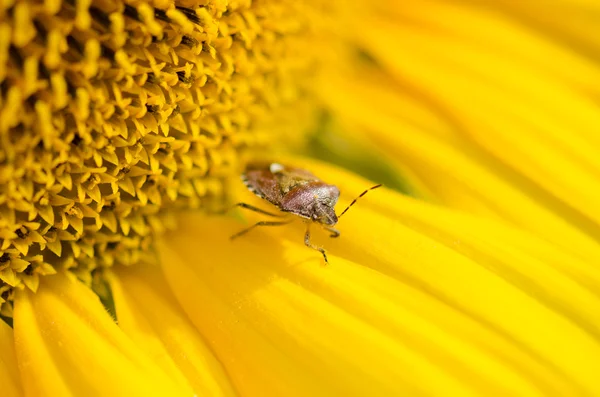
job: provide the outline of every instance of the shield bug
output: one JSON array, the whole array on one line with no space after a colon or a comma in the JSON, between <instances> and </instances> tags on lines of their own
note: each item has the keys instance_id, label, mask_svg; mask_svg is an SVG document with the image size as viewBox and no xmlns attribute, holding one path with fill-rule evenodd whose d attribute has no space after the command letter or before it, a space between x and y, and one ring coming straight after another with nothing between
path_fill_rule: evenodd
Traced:
<instances>
[{"instance_id":1,"label":"shield bug","mask_svg":"<svg viewBox=\"0 0 600 397\"><path fill-rule=\"evenodd\" d=\"M258 226L278 226L290 223L295 219L289 215L305 219L306 227L304 242L307 247L319 251L323 256L326 264L328 262L326 252L323 248L313 245L310 239L310 224L317 224L331 233L330 237L338 237L341 233L334 228L340 217L344 214L363 196L369 191L378 188L381 184L370 187L353 200L340 215L336 215L334 208L338 200L340 192L337 186L323 182L309 171L300 168L288 167L278 163L269 164L250 164L242 175L242 180L249 190L259 197L276 206L282 212L278 214L269 212L245 203L238 203L236 206L269 216L283 219L278 221L261 221L231 236L232 240L241 236Z\"/></svg>"}]
</instances>

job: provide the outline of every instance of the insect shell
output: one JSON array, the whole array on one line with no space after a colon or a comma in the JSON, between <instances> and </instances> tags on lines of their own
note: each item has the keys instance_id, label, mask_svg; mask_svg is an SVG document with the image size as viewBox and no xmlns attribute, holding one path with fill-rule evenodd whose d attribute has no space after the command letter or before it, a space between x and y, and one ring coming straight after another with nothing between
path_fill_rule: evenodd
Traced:
<instances>
[{"instance_id":1,"label":"insect shell","mask_svg":"<svg viewBox=\"0 0 600 397\"><path fill-rule=\"evenodd\" d=\"M334 209L340 195L340 191L335 185L327 184L308 171L300 168L289 168L277 163L272 163L267 166L255 165L250 165L242 176L243 181L250 191L274 205L280 210L325 225L332 226L336 224L338 219Z\"/></svg>"},{"instance_id":2,"label":"insect shell","mask_svg":"<svg viewBox=\"0 0 600 397\"><path fill-rule=\"evenodd\" d=\"M324 182L308 171L300 168L289 167L276 163L269 164L250 164L242 175L242 180L251 192L274 205L282 212L306 219L307 225L304 240L306 246L320 252L324 256L325 263L329 263L324 248L313 245L310 240L310 226L312 222L320 225L331 233L330 237L338 237L341 232L331 227L337 223L339 218L360 198L370 190L380 187L382 185L376 185L366 190L358 197L338 216L334 208L338 200L340 192L336 186ZM278 226L288 224L291 220L281 221L260 221L230 237L234 239L259 226ZM238 203L237 206L270 216L285 219L285 215L271 213L245 203Z\"/></svg>"}]
</instances>

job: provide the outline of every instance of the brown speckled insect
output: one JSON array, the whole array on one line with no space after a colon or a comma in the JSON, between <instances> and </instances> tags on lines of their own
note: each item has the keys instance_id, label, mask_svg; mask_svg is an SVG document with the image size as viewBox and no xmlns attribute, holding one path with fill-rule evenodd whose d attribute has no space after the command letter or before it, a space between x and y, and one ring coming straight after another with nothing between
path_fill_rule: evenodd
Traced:
<instances>
[{"instance_id":1,"label":"brown speckled insect","mask_svg":"<svg viewBox=\"0 0 600 397\"><path fill-rule=\"evenodd\" d=\"M275 214L250 205L245 203L239 203L235 205L272 217L285 218L290 214L305 219L306 229L304 241L306 246L321 252L326 263L328 263L326 252L323 248L313 245L310 240L310 224L316 223L331 233L330 237L338 237L341 233L331 226L336 225L340 217L361 197L371 190L378 188L381 184L376 185L366 190L353 200L340 215L336 215L334 208L338 200L340 192L336 186L323 182L309 171L299 168L288 167L277 163L269 164L250 164L242 175L242 180L251 192L273 204L282 212L288 214ZM295 219L288 219L280 221L261 221L231 236L232 240L243 235L258 226L278 226L290 223Z\"/></svg>"}]
</instances>

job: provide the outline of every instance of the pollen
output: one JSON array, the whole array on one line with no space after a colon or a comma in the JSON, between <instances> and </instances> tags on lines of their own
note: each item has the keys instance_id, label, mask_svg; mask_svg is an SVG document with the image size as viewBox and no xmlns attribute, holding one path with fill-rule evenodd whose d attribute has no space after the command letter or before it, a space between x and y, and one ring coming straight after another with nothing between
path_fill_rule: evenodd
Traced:
<instances>
[{"instance_id":1,"label":"pollen","mask_svg":"<svg viewBox=\"0 0 600 397\"><path fill-rule=\"evenodd\" d=\"M240 153L248 149L296 139L303 131L299 109L312 110L304 88L311 71L309 24L296 1L247 1L201 0L140 2L72 0L0 2L0 315L11 317L11 302L15 289L37 290L40 277L68 269L88 284L106 267L152 260L152 240L168 226L168 209L207 208L226 195L224 180L237 173Z\"/></svg>"}]
</instances>

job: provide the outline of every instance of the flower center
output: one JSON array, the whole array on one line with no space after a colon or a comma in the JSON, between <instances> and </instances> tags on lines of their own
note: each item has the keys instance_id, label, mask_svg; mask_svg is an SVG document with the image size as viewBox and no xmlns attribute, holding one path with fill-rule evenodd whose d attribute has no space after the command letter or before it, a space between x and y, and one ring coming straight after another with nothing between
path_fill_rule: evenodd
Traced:
<instances>
[{"instance_id":1,"label":"flower center","mask_svg":"<svg viewBox=\"0 0 600 397\"><path fill-rule=\"evenodd\" d=\"M165 208L204 208L225 195L223 180L238 173L239 151L298 138L304 125L298 122L303 106L310 112L310 101L305 99L303 84L311 67L307 22L298 6L273 0L228 2L220 0L198 0L195 5L177 6L171 2L135 3L112 0L95 3L81 0L37 2L31 1L3 2L0 15L0 315L11 317L11 300L15 288L37 289L40 276L68 269L90 284L95 270L118 264L129 265L154 256L148 251L154 236L165 228Z\"/></svg>"}]
</instances>

